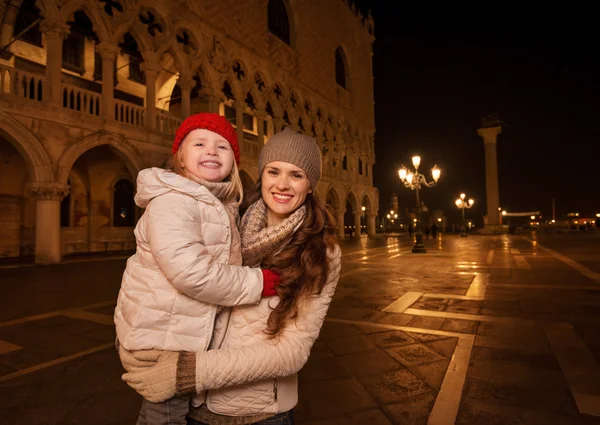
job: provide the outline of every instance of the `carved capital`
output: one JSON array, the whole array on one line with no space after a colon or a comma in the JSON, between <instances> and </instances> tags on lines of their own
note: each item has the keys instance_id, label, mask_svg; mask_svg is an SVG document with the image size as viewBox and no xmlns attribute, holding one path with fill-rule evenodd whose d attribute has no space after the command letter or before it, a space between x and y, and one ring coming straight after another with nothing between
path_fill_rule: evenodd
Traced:
<instances>
[{"instance_id":1,"label":"carved capital","mask_svg":"<svg viewBox=\"0 0 600 425\"><path fill-rule=\"evenodd\" d=\"M62 185L50 183L30 183L27 188L29 193L35 200L54 201L60 201L69 194L70 188L68 185Z\"/></svg>"},{"instance_id":2,"label":"carved capital","mask_svg":"<svg viewBox=\"0 0 600 425\"><path fill-rule=\"evenodd\" d=\"M159 63L150 61L145 61L140 65L140 69L145 72L147 77L152 76L156 77L161 69L161 67Z\"/></svg>"},{"instance_id":3,"label":"carved capital","mask_svg":"<svg viewBox=\"0 0 600 425\"><path fill-rule=\"evenodd\" d=\"M496 144L497 138L497 137L501 132L502 128L501 126L497 126L495 127L490 127L482 128L478 129L478 133L484 140L484 144Z\"/></svg>"},{"instance_id":4,"label":"carved capital","mask_svg":"<svg viewBox=\"0 0 600 425\"><path fill-rule=\"evenodd\" d=\"M44 33L46 37L53 38L57 38L64 39L68 35L70 31L70 27L66 24L58 21L45 19L40 24L40 31Z\"/></svg>"},{"instance_id":5,"label":"carved capital","mask_svg":"<svg viewBox=\"0 0 600 425\"><path fill-rule=\"evenodd\" d=\"M96 45L96 51L99 53L103 60L110 60L114 61L119 53L121 49L117 46L104 42L102 42Z\"/></svg>"}]
</instances>

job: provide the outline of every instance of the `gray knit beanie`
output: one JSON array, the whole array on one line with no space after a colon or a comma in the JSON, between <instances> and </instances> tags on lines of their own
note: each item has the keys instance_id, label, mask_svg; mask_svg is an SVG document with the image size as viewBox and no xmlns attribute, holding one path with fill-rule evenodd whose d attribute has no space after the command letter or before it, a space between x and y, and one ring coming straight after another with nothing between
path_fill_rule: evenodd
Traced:
<instances>
[{"instance_id":1,"label":"gray knit beanie","mask_svg":"<svg viewBox=\"0 0 600 425\"><path fill-rule=\"evenodd\" d=\"M270 162L279 161L293 164L301 168L306 174L311 184L311 189L315 189L321 177L322 169L322 163L321 154L315 138L298 133L289 128L285 128L284 130L273 135L264 146L258 160L258 166L259 176L261 176L265 166Z\"/></svg>"}]
</instances>

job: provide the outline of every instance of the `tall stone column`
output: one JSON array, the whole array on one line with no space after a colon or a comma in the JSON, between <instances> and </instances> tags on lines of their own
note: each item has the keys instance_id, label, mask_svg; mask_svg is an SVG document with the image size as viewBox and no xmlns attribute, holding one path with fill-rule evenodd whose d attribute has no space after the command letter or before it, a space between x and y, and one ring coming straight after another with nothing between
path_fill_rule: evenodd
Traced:
<instances>
[{"instance_id":1,"label":"tall stone column","mask_svg":"<svg viewBox=\"0 0 600 425\"><path fill-rule=\"evenodd\" d=\"M243 118L244 110L246 105L244 101L239 101L239 100L235 102L236 118L236 131L241 155L245 153L244 150L244 146L243 139L244 141L243 124Z\"/></svg>"},{"instance_id":2,"label":"tall stone column","mask_svg":"<svg viewBox=\"0 0 600 425\"><path fill-rule=\"evenodd\" d=\"M337 210L336 218L337 220L337 229L338 237L341 239L345 238L344 219L345 212L342 210Z\"/></svg>"},{"instance_id":3,"label":"tall stone column","mask_svg":"<svg viewBox=\"0 0 600 425\"><path fill-rule=\"evenodd\" d=\"M114 107L114 89L115 83L114 79L115 71L115 62L119 49L117 46L111 45L105 42L96 45L96 49L102 58L102 84L101 115L104 119L111 120L115 120Z\"/></svg>"},{"instance_id":4,"label":"tall stone column","mask_svg":"<svg viewBox=\"0 0 600 425\"><path fill-rule=\"evenodd\" d=\"M191 115L191 107L190 98L193 82L194 81L190 78L181 77L177 80L181 90L181 118L184 119Z\"/></svg>"},{"instance_id":5,"label":"tall stone column","mask_svg":"<svg viewBox=\"0 0 600 425\"><path fill-rule=\"evenodd\" d=\"M361 224L362 212L358 213L354 213L354 217L355 235L356 239L361 237L362 229Z\"/></svg>"},{"instance_id":6,"label":"tall stone column","mask_svg":"<svg viewBox=\"0 0 600 425\"><path fill-rule=\"evenodd\" d=\"M152 130L156 130L156 82L158 73L160 69L159 64L152 62L145 62L140 66L145 73L146 79L146 92L145 115L145 120L146 128Z\"/></svg>"},{"instance_id":7,"label":"tall stone column","mask_svg":"<svg viewBox=\"0 0 600 425\"><path fill-rule=\"evenodd\" d=\"M35 262L38 264L47 264L60 263L61 259L60 226L60 202L69 192L69 187L65 185L60 185L53 183L31 183L28 187L29 194L36 200L36 211Z\"/></svg>"},{"instance_id":8,"label":"tall stone column","mask_svg":"<svg viewBox=\"0 0 600 425\"><path fill-rule=\"evenodd\" d=\"M256 110L254 114L257 121L257 128L258 138L257 136L258 144L258 154L260 155L265 143L264 125L267 114L264 110Z\"/></svg>"},{"instance_id":9,"label":"tall stone column","mask_svg":"<svg viewBox=\"0 0 600 425\"><path fill-rule=\"evenodd\" d=\"M274 133L277 133L281 131L283 127L284 123L284 121L282 117L276 117L273 119L274 127Z\"/></svg>"},{"instance_id":10,"label":"tall stone column","mask_svg":"<svg viewBox=\"0 0 600 425\"><path fill-rule=\"evenodd\" d=\"M56 21L44 20L40 26L40 30L46 35L47 51L47 55L46 72L44 84L44 101L49 104L60 106L62 103L61 97L62 85L62 57L63 43L64 39L68 34L70 30L69 26L65 24Z\"/></svg>"},{"instance_id":11,"label":"tall stone column","mask_svg":"<svg viewBox=\"0 0 600 425\"><path fill-rule=\"evenodd\" d=\"M369 213L367 216L367 233L369 237L373 237L376 236L376 214Z\"/></svg>"},{"instance_id":12,"label":"tall stone column","mask_svg":"<svg viewBox=\"0 0 600 425\"><path fill-rule=\"evenodd\" d=\"M486 174L486 193L488 226L496 226L500 224L499 219L499 191L498 178L497 155L496 143L498 134L500 134L502 129L501 126L495 126L493 127L487 127L478 129L478 134L484 139Z\"/></svg>"}]
</instances>

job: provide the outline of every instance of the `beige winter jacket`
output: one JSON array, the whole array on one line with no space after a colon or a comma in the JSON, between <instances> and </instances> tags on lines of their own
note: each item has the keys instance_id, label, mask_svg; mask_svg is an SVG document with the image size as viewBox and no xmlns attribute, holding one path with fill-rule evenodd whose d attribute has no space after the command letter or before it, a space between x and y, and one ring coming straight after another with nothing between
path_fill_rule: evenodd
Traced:
<instances>
[{"instance_id":1,"label":"beige winter jacket","mask_svg":"<svg viewBox=\"0 0 600 425\"><path fill-rule=\"evenodd\" d=\"M229 218L222 203L204 186L171 172L158 168L142 170L138 175L135 201L138 206L146 209L135 229L137 252L128 259L114 316L118 340L128 350L156 349L160 350L202 352L209 347L218 305L229 306L259 303L264 279L260 269L228 265L231 240Z\"/></svg>"},{"instance_id":2,"label":"beige winter jacket","mask_svg":"<svg viewBox=\"0 0 600 425\"><path fill-rule=\"evenodd\" d=\"M328 255L330 263L327 283L320 295L312 295L301 303L298 318L288 324L276 338L271 339L263 332L267 326L267 320L273 306L279 301L278 297L265 298L256 306L241 306L231 309L228 326L222 326L227 322L226 318L220 317L214 332L215 341L211 344L211 348L220 348L196 354L196 391L199 395L193 399L194 406L199 406L206 399L202 393L207 389L206 400L208 408L215 413L231 416L250 416L270 413L274 414L288 411L296 405L298 400L297 373L307 361L312 347L318 336L339 279L341 264L341 249L337 246Z\"/></svg>"}]
</instances>

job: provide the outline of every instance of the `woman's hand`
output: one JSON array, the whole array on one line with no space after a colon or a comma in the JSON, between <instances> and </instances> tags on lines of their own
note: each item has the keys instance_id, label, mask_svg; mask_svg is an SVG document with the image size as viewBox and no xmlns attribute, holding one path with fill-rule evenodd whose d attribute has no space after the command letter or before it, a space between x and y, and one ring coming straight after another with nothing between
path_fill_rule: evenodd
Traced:
<instances>
[{"instance_id":1,"label":"woman's hand","mask_svg":"<svg viewBox=\"0 0 600 425\"><path fill-rule=\"evenodd\" d=\"M179 352L159 351L150 350L146 351L126 352L128 366L125 366L124 356L120 353L122 362L128 372L121 377L125 382L147 400L154 403L163 402L175 396L176 392L177 362L178 363Z\"/></svg>"}]
</instances>

